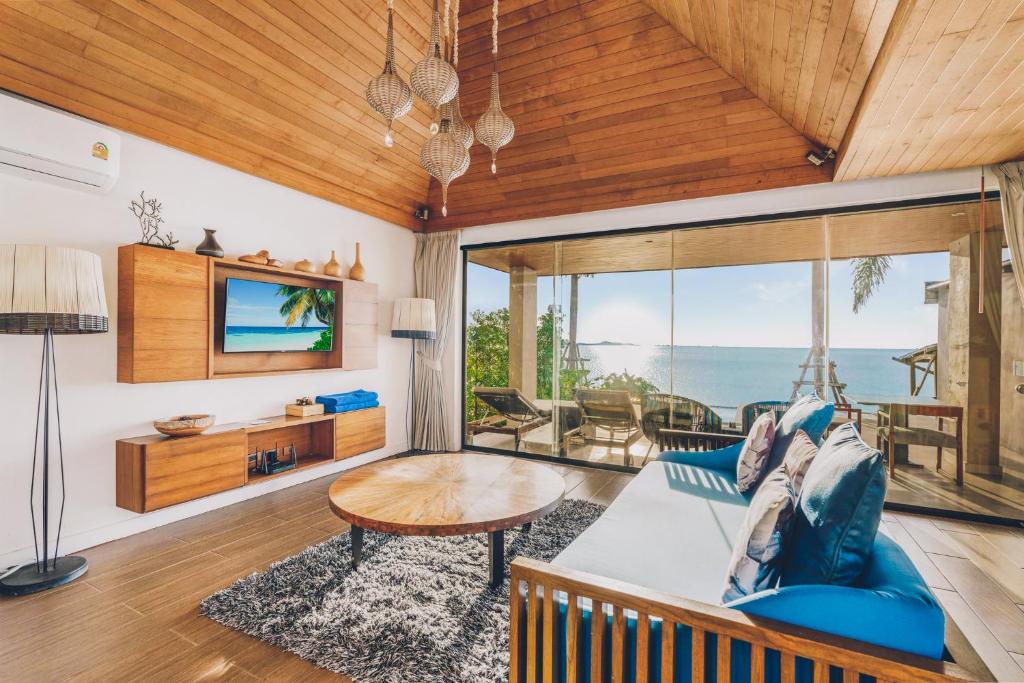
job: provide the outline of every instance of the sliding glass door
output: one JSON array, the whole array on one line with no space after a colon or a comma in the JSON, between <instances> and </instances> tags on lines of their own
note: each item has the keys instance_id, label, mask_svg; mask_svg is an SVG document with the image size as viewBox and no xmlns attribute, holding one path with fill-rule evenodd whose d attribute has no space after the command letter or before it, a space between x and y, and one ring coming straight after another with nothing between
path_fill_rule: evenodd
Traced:
<instances>
[{"instance_id":1,"label":"sliding glass door","mask_svg":"<svg viewBox=\"0 0 1024 683\"><path fill-rule=\"evenodd\" d=\"M1003 249L998 201L990 199L985 236L979 231L979 201L959 198L810 216L467 248L465 443L471 447L606 467L638 469L668 448L712 448L744 435L755 417L767 411L781 416L798 397L814 392L837 406L832 428L853 421L867 442L883 450L890 473L890 504L998 519L1024 519L1024 312Z\"/></svg>"}]
</instances>

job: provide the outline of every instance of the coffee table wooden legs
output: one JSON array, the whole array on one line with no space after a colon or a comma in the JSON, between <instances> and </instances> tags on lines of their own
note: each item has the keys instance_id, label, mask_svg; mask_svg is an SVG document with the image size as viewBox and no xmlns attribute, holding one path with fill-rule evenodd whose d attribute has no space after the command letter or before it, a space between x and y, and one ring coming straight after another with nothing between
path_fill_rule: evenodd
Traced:
<instances>
[{"instance_id":1,"label":"coffee table wooden legs","mask_svg":"<svg viewBox=\"0 0 1024 683\"><path fill-rule=\"evenodd\" d=\"M352 565L353 569L356 568L361 560L363 544L364 530L360 527L352 525L350 530L352 557Z\"/></svg>"},{"instance_id":2,"label":"coffee table wooden legs","mask_svg":"<svg viewBox=\"0 0 1024 683\"><path fill-rule=\"evenodd\" d=\"M489 581L489 585L493 588L500 587L504 581L504 530L488 532Z\"/></svg>"},{"instance_id":3,"label":"coffee table wooden legs","mask_svg":"<svg viewBox=\"0 0 1024 683\"><path fill-rule=\"evenodd\" d=\"M489 586L494 587L500 587L504 581L504 530L488 532ZM353 569L357 567L361 561L363 546L364 530L360 527L352 525L350 531L352 559L352 565ZM529 530L529 524L524 525L524 530Z\"/></svg>"}]
</instances>

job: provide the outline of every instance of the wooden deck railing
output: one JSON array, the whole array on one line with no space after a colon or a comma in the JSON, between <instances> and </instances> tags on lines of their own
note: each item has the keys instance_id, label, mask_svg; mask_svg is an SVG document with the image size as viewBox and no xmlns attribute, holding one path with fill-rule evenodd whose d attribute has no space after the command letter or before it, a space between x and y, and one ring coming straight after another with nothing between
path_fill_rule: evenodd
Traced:
<instances>
[{"instance_id":1,"label":"wooden deck railing","mask_svg":"<svg viewBox=\"0 0 1024 683\"><path fill-rule=\"evenodd\" d=\"M738 435L662 428L657 431L656 444L661 451L670 450L679 450L696 451L715 450L726 447L732 444L745 439L745 435Z\"/></svg>"},{"instance_id":2,"label":"wooden deck railing","mask_svg":"<svg viewBox=\"0 0 1024 683\"><path fill-rule=\"evenodd\" d=\"M691 681L705 681L705 634L717 634L716 681L730 681L732 640L750 643L750 682L760 683L765 679L764 656L766 648L780 652L781 681L795 681L797 656L812 661L815 683L829 681L829 666L842 669L844 683L858 682L860 673L893 683L942 682L977 680L971 672L961 666L908 654L770 620L751 618L740 611L694 601L531 559L517 558L511 565L510 683L554 682L557 671L556 620L560 596L567 596L566 681L579 683L583 668L577 659L583 631L578 598L590 598L594 614L612 612L611 633L606 633L605 619L591 619L591 683L625 681L627 665L627 610L637 613L636 682L648 683L652 665L649 649L649 624L653 618L662 620L660 659L661 683L674 682L674 636L676 623L691 627L693 643ZM611 671L603 676L603 643L610 638ZM520 593L525 585L525 601Z\"/></svg>"}]
</instances>

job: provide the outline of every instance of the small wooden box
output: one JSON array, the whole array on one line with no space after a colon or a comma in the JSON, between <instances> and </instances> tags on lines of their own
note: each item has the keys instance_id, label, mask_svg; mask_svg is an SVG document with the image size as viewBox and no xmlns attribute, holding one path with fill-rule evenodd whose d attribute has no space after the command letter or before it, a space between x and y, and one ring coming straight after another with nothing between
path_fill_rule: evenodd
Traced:
<instances>
[{"instance_id":1,"label":"small wooden box","mask_svg":"<svg viewBox=\"0 0 1024 683\"><path fill-rule=\"evenodd\" d=\"M285 407L285 411L286 415L304 417L322 414L324 413L324 404L315 403L311 405L287 404Z\"/></svg>"}]
</instances>

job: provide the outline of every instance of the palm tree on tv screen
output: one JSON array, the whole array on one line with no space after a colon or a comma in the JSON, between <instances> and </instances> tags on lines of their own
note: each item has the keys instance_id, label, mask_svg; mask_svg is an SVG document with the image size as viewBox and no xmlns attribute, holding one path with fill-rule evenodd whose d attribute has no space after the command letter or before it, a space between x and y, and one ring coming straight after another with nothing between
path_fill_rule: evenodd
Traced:
<instances>
[{"instance_id":1,"label":"palm tree on tv screen","mask_svg":"<svg viewBox=\"0 0 1024 683\"><path fill-rule=\"evenodd\" d=\"M280 314L285 317L285 325L291 327L298 322L302 327L306 327L314 316L323 325L327 327L333 327L335 307L335 292L331 290L288 285L280 285L278 289L278 295L286 297L279 310Z\"/></svg>"}]
</instances>

